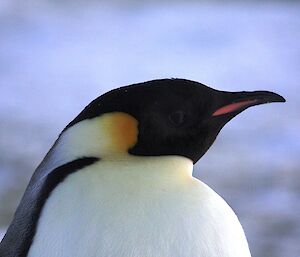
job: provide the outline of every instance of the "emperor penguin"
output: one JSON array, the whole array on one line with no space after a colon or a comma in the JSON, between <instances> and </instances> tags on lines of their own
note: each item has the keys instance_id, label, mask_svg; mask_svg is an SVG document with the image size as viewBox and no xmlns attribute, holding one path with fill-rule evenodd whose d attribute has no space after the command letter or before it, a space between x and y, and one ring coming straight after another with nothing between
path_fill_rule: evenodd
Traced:
<instances>
[{"instance_id":1,"label":"emperor penguin","mask_svg":"<svg viewBox=\"0 0 300 257\"><path fill-rule=\"evenodd\" d=\"M226 202L212 189L192 175L193 166L207 151L224 125L235 116L249 107L270 102L286 102L282 96L269 91L239 92L228 92L216 90L197 82L183 79L160 79L117 88L95 99L73 120L67 125L33 175L0 246L0 257L250 257L249 247L242 227L236 215Z\"/></svg>"}]
</instances>

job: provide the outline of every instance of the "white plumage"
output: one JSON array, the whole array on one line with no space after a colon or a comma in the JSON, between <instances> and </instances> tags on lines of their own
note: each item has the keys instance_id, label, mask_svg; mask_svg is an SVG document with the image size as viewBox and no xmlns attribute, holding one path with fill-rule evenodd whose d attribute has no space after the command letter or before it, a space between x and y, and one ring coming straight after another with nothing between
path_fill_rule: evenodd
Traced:
<instances>
[{"instance_id":1,"label":"white plumage","mask_svg":"<svg viewBox=\"0 0 300 257\"><path fill-rule=\"evenodd\" d=\"M250 254L243 230L235 214L223 199L205 184L192 176L193 162L187 158L176 156L142 157L132 156L128 154L115 152L107 152L109 141L107 130L103 130L102 117L80 122L63 133L48 160L48 165L57 166L76 158L82 154L100 157L101 161L69 175L66 179L55 188L46 202L39 220L33 243L29 251L28 257L120 257L249 257Z\"/></svg>"}]
</instances>

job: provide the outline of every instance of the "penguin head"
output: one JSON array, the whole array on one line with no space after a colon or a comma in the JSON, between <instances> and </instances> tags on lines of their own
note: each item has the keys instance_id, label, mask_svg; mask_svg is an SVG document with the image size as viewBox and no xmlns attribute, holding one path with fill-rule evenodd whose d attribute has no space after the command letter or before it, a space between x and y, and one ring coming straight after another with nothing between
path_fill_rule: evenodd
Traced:
<instances>
[{"instance_id":1,"label":"penguin head","mask_svg":"<svg viewBox=\"0 0 300 257\"><path fill-rule=\"evenodd\" d=\"M93 126L92 133L102 133L106 138L105 143L92 139L88 144L106 144L106 151L128 154L138 156L160 156L173 155L187 157L195 163L202 157L209 148L224 125L235 116L249 107L270 102L286 102L283 97L275 93L266 91L242 92L231 92L219 91L197 82L181 79L162 79L136 84L115 89L99 97L93 101L65 128L64 132L84 122L89 126ZM82 139L82 144L87 141L88 133Z\"/></svg>"}]
</instances>

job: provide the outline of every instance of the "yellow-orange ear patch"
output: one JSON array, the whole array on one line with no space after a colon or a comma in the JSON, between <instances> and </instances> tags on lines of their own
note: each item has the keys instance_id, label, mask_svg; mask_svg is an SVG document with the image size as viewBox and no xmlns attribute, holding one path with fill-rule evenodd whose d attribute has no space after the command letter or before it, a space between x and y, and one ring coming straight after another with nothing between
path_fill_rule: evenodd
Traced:
<instances>
[{"instance_id":1,"label":"yellow-orange ear patch","mask_svg":"<svg viewBox=\"0 0 300 257\"><path fill-rule=\"evenodd\" d=\"M122 152L126 151L137 143L138 131L138 122L135 118L130 115L126 113L120 112L114 112L110 113L106 113L101 116L101 127L105 130L105 134L107 135L111 150L113 151Z\"/></svg>"}]
</instances>

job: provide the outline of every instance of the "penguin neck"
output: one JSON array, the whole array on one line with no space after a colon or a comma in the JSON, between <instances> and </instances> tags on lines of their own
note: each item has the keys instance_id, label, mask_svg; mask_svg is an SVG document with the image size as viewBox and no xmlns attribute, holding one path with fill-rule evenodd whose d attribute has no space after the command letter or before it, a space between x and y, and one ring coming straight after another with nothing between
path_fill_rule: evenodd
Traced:
<instances>
[{"instance_id":1,"label":"penguin neck","mask_svg":"<svg viewBox=\"0 0 300 257\"><path fill-rule=\"evenodd\" d=\"M126 155L112 155L104 157L101 161L108 162L113 165L120 166L125 170L139 171L142 174L147 176L147 177L151 176L160 178L165 177L191 178L193 170L193 162L189 159L185 157L179 156L136 156L128 154Z\"/></svg>"},{"instance_id":2,"label":"penguin neck","mask_svg":"<svg viewBox=\"0 0 300 257\"><path fill-rule=\"evenodd\" d=\"M143 175L143 170L147 171L151 170L147 176L155 176L156 174L159 176L167 176L192 177L193 163L190 159L182 156L169 155L163 156L140 156L132 155L122 149L114 146L110 137L107 133L107 129L104 125L106 124L106 117L99 117L94 119L86 120L74 125L63 132L57 141L52 150L51 156L49 161L52 162L52 168L83 157L94 157L98 158L103 162L109 162L110 164L125 167L131 167L135 166L134 170L140 170Z\"/></svg>"}]
</instances>

